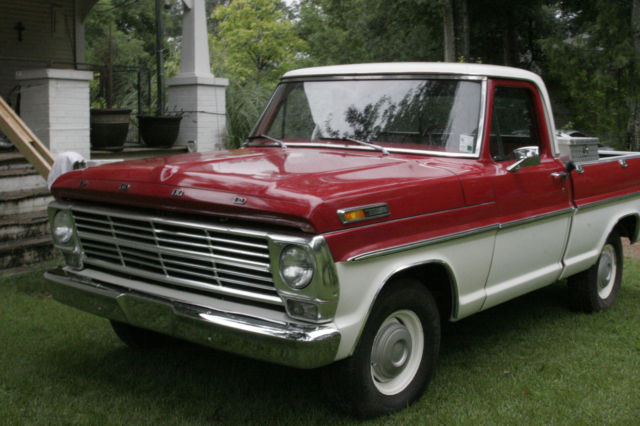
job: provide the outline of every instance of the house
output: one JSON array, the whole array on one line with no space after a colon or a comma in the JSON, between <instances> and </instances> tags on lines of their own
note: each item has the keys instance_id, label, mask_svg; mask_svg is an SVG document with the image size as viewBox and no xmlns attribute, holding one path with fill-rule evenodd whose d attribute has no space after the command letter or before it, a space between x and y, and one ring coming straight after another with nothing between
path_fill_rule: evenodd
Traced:
<instances>
[{"instance_id":1,"label":"house","mask_svg":"<svg viewBox=\"0 0 640 426\"><path fill-rule=\"evenodd\" d=\"M94 76L90 66L86 63L84 29L85 22L98 0L0 0L0 81L0 94L17 112L34 133L53 154L68 151L78 152L86 159L104 158L106 154L90 150L90 97L89 85ZM183 41L180 73L168 82L168 109L185 111L174 151L187 151L187 144L193 149L204 151L222 148L225 131L225 87L229 81L211 75L208 51L204 0L183 0ZM52 249L47 229L45 208L51 198L44 180L16 151L0 152L0 275L21 271L30 265L51 259ZM166 154L168 151L140 148L133 148L110 156L117 158Z\"/></svg>"}]
</instances>

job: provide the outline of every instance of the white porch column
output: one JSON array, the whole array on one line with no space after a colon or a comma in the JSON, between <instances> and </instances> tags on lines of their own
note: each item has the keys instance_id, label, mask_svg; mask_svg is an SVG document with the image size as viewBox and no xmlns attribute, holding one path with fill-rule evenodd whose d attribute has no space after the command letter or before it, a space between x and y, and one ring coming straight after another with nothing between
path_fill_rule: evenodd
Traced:
<instances>
[{"instance_id":1,"label":"white porch column","mask_svg":"<svg viewBox=\"0 0 640 426\"><path fill-rule=\"evenodd\" d=\"M223 148L226 132L225 93L228 80L223 78L217 78L211 73L209 56L205 4L204 0L183 0L184 8L182 23L182 47L180 73L174 78L168 80L168 112L184 111L184 115L180 126L180 130L176 145L186 145L188 141L196 141L197 151L208 151Z\"/></svg>"},{"instance_id":2,"label":"white porch column","mask_svg":"<svg viewBox=\"0 0 640 426\"><path fill-rule=\"evenodd\" d=\"M20 82L21 103L20 108L20 115L22 119L49 149L54 154L66 151L74 151L80 154L86 159L90 159L90 99L89 83L93 78L93 73L89 71L82 71L66 69L35 69L16 72L16 80Z\"/></svg>"}]
</instances>

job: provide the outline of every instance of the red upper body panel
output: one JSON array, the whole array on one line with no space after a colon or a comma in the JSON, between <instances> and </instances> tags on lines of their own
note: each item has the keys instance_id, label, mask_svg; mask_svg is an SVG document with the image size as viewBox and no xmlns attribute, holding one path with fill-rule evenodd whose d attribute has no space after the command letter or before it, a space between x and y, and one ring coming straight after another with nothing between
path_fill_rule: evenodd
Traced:
<instances>
[{"instance_id":1,"label":"red upper body panel","mask_svg":"<svg viewBox=\"0 0 640 426\"><path fill-rule=\"evenodd\" d=\"M54 183L53 192L56 198L105 202L112 204L242 218L295 226L307 232L326 232L347 227L340 222L336 210L383 202L388 204L391 215L376 221L386 221L465 207L465 193L455 170L457 164L463 173L473 172L472 161L459 159L442 161L426 156L386 155L376 152L333 149L264 147L207 153L197 153L116 163L75 171L62 176ZM479 195L466 195L474 203L488 201L491 197L490 188L484 188ZM182 191L181 196L175 196L174 188Z\"/></svg>"},{"instance_id":2,"label":"red upper body panel","mask_svg":"<svg viewBox=\"0 0 640 426\"><path fill-rule=\"evenodd\" d=\"M482 147L478 158L453 158L437 155L425 155L394 152L386 156L381 151L338 147L265 146L207 153L196 153L116 163L70 172L57 179L52 188L53 194L60 200L74 200L250 221L296 228L304 232L324 234L336 262L366 252L498 224L514 224L533 217L540 217L636 190L626 176L639 165L634 160L625 173L618 172L621 166L616 162L595 165L577 178L562 178L566 166L552 154L542 100L532 83L489 79ZM533 126L540 136L540 164L514 172L506 170L513 161L495 159L489 149L492 134L493 94L496 87L515 87L531 90L534 114ZM388 216L346 224L340 221L338 210L371 205L385 202L390 210Z\"/></svg>"}]
</instances>

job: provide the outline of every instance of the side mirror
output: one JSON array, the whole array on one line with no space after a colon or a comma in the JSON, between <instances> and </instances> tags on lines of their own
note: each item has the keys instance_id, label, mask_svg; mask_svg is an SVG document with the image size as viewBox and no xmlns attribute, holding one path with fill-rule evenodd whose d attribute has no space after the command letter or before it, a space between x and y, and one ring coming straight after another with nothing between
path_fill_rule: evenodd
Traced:
<instances>
[{"instance_id":1,"label":"side mirror","mask_svg":"<svg viewBox=\"0 0 640 426\"><path fill-rule=\"evenodd\" d=\"M506 170L513 173L523 167L535 166L540 164L540 160L539 149L537 146L528 146L524 147L516 148L513 152L516 158L516 162L507 167Z\"/></svg>"}]
</instances>

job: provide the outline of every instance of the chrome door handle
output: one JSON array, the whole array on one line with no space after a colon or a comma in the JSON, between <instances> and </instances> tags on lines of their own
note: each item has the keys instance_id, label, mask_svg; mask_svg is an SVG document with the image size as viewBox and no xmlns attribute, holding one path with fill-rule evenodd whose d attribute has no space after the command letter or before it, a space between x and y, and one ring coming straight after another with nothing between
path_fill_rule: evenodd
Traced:
<instances>
[{"instance_id":1,"label":"chrome door handle","mask_svg":"<svg viewBox=\"0 0 640 426\"><path fill-rule=\"evenodd\" d=\"M554 180L558 180L559 179L563 180L567 178L569 174L566 172L552 172L551 175Z\"/></svg>"}]
</instances>

